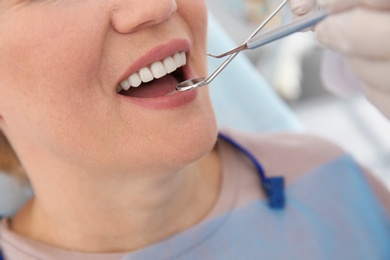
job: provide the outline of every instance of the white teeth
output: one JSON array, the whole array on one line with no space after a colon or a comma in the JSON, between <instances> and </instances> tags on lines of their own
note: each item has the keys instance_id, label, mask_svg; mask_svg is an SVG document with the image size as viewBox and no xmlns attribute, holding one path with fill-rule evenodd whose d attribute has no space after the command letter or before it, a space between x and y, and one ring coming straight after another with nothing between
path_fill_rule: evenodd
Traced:
<instances>
[{"instance_id":1,"label":"white teeth","mask_svg":"<svg viewBox=\"0 0 390 260\"><path fill-rule=\"evenodd\" d=\"M144 83L150 82L150 81L164 77L164 76L173 72L178 68L186 65L187 61L186 54L185 52L179 52L171 56L166 58L162 61L155 62L149 67L143 67L140 71L133 74L127 79L121 82L117 88L118 94L122 89L127 90L131 87L137 87Z\"/></svg>"},{"instance_id":2,"label":"white teeth","mask_svg":"<svg viewBox=\"0 0 390 260\"><path fill-rule=\"evenodd\" d=\"M128 90L131 86L128 80L125 80L121 82L120 85L124 90Z\"/></svg>"},{"instance_id":3,"label":"white teeth","mask_svg":"<svg viewBox=\"0 0 390 260\"><path fill-rule=\"evenodd\" d=\"M140 77L138 73L134 73L133 75L129 77L129 82L132 87L137 87L141 85L142 83L141 77Z\"/></svg>"},{"instance_id":4,"label":"white teeth","mask_svg":"<svg viewBox=\"0 0 390 260\"><path fill-rule=\"evenodd\" d=\"M182 66L183 60L182 62L182 58L180 54L181 53L176 53L173 57L174 60L177 68L181 66Z\"/></svg>"},{"instance_id":5,"label":"white teeth","mask_svg":"<svg viewBox=\"0 0 390 260\"><path fill-rule=\"evenodd\" d=\"M140 70L139 74L141 78L142 82L146 83L152 81L154 78L152 73L150 69L145 67Z\"/></svg>"},{"instance_id":6,"label":"white teeth","mask_svg":"<svg viewBox=\"0 0 390 260\"><path fill-rule=\"evenodd\" d=\"M179 54L181 55L182 66L183 64L184 66L187 62L186 58L186 54L183 52Z\"/></svg>"},{"instance_id":7,"label":"white teeth","mask_svg":"<svg viewBox=\"0 0 390 260\"><path fill-rule=\"evenodd\" d=\"M151 65L150 69L154 77L154 78L158 79L161 78L167 74L167 72L162 62L158 61L160 62L156 62Z\"/></svg>"},{"instance_id":8,"label":"white teeth","mask_svg":"<svg viewBox=\"0 0 390 260\"><path fill-rule=\"evenodd\" d=\"M167 74L171 73L176 70L177 67L175 62L173 58L171 57L167 57L169 58L164 59L163 64L166 70Z\"/></svg>"}]
</instances>

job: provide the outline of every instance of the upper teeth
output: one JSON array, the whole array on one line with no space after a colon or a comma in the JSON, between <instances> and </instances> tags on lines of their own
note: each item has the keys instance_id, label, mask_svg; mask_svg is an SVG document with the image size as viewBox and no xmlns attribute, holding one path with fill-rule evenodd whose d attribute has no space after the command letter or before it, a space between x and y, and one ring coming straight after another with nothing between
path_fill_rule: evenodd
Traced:
<instances>
[{"instance_id":1,"label":"upper teeth","mask_svg":"<svg viewBox=\"0 0 390 260\"><path fill-rule=\"evenodd\" d=\"M122 89L127 90L131 87L137 87L144 83L150 82L154 79L158 79L164 77L164 76L173 72L178 68L183 66L187 64L186 56L185 52L178 52L172 56L168 57L161 61L156 62L147 67L145 67L140 70L121 82L117 89L119 93Z\"/></svg>"}]
</instances>

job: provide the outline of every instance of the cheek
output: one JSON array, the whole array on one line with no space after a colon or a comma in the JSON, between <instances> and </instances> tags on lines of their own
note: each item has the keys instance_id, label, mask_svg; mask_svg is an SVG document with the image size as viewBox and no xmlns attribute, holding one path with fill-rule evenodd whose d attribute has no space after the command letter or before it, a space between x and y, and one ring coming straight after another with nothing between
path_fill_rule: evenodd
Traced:
<instances>
[{"instance_id":1,"label":"cheek","mask_svg":"<svg viewBox=\"0 0 390 260\"><path fill-rule=\"evenodd\" d=\"M26 17L15 17L6 24L0 23L0 30L2 34L0 41L0 89L0 114L10 129L20 129L24 135L41 140L45 138L62 139L69 135L66 130L71 124L75 128L82 125L96 112L102 92L102 88L98 88L100 79L98 78L102 47L96 44L104 42L99 37L100 33L95 28L102 28L101 24L84 22L84 28L79 26L74 30L77 25L74 21L61 20L61 15L56 19L50 19L53 23L44 22L38 13L34 15L23 13ZM42 16L48 19L48 15ZM62 17L69 17L67 14ZM90 90L95 87L95 91Z\"/></svg>"},{"instance_id":2,"label":"cheek","mask_svg":"<svg viewBox=\"0 0 390 260\"><path fill-rule=\"evenodd\" d=\"M34 88L33 92L42 91L50 92L52 89L40 87L44 83L58 90L60 85L65 85L80 78L85 79L92 73L98 70L98 61L101 48L98 44L102 44L103 32L107 18L94 8L90 8L90 12L86 12L87 5L73 7L62 4L47 3L43 6L32 3L10 14L0 21L0 31L4 40L0 40L1 64L0 73L13 77L18 88L22 88L24 92ZM85 13L90 14L85 19ZM95 18L100 15L100 19Z\"/></svg>"},{"instance_id":3,"label":"cheek","mask_svg":"<svg viewBox=\"0 0 390 260\"><path fill-rule=\"evenodd\" d=\"M93 86L100 80L96 78L99 68L99 51L100 47L95 44L102 41L95 38L94 26L88 25L89 31L79 28L75 30L76 22L68 21L60 17L70 17L64 14L58 14L58 20L38 13L31 14L27 13L26 18L16 17L12 20L12 30L5 31L2 37L0 49L0 54L2 58L0 62L0 76L3 81L2 86L8 88L9 92L18 98L20 102L34 102L39 104L52 103L54 109L58 99L76 100L83 91L89 91L85 86ZM53 22L42 21L46 19Z\"/></svg>"},{"instance_id":4,"label":"cheek","mask_svg":"<svg viewBox=\"0 0 390 260\"><path fill-rule=\"evenodd\" d=\"M199 31L203 33L205 32L207 25L207 8L205 2L201 0L196 0L194 1L189 1L182 4L186 6L186 7L182 9L185 9L185 15L190 22L191 25Z\"/></svg>"}]
</instances>

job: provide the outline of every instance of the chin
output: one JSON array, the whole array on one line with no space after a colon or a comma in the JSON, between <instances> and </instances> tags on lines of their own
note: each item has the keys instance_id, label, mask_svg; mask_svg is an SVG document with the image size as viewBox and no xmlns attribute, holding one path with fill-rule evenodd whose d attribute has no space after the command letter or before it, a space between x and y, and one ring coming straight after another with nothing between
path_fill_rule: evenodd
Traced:
<instances>
[{"instance_id":1,"label":"chin","mask_svg":"<svg viewBox=\"0 0 390 260\"><path fill-rule=\"evenodd\" d=\"M151 172L162 171L163 169L172 170L177 170L195 162L206 155L214 148L217 138L218 130L215 115L208 95L207 88L203 88L200 92L196 100L185 107L173 111L155 112L157 113L150 112L153 116L144 115L143 124L133 130L126 143L117 140L115 147L111 147L112 154L118 155L110 158L117 163L109 164L118 166L125 172L132 170L141 172L145 170ZM118 150L123 152L118 154Z\"/></svg>"},{"instance_id":2,"label":"chin","mask_svg":"<svg viewBox=\"0 0 390 260\"><path fill-rule=\"evenodd\" d=\"M202 112L195 114L189 114L180 124L176 125L175 130L165 134L164 143L166 144L159 147L163 147L163 150L157 153L156 162L163 159L160 163L165 164L166 162L168 167L183 167L196 161L208 154L214 147L217 139L218 129L214 113L210 104L210 110L204 104Z\"/></svg>"},{"instance_id":3,"label":"chin","mask_svg":"<svg viewBox=\"0 0 390 260\"><path fill-rule=\"evenodd\" d=\"M198 160L209 153L214 148L217 138L218 130L214 114L213 112L206 115L193 118L188 123L187 125L183 124L178 127L174 131L167 134L168 138L164 138L165 143L164 150L159 152L157 155L156 161L163 160L172 167L182 167ZM159 162L163 163L165 162L161 161Z\"/></svg>"},{"instance_id":4,"label":"chin","mask_svg":"<svg viewBox=\"0 0 390 260\"><path fill-rule=\"evenodd\" d=\"M176 142L177 150L172 152L176 155L176 160L171 160L179 166L184 166L194 162L198 160L209 153L214 147L216 143L217 139L217 133L218 133L216 125L212 126L214 127L209 126L192 132L191 135L183 134L180 139L180 142Z\"/></svg>"}]
</instances>

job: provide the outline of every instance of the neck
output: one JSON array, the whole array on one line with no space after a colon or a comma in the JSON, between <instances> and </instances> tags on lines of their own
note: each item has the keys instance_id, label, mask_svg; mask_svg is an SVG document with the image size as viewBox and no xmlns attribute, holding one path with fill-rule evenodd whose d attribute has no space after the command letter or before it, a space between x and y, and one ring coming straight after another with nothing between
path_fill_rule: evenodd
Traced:
<instances>
[{"instance_id":1,"label":"neck","mask_svg":"<svg viewBox=\"0 0 390 260\"><path fill-rule=\"evenodd\" d=\"M81 180L75 176L69 175L56 181L54 177L37 185L33 184L35 192L35 197L12 219L11 228L17 233L43 243L60 248L74 251L96 253L130 252L145 247L196 224L204 218L213 206L218 195L220 174L218 154L215 150L202 159L178 171L155 174L140 174L136 176L117 178L112 176L101 178L95 176L88 180Z\"/></svg>"}]
</instances>

